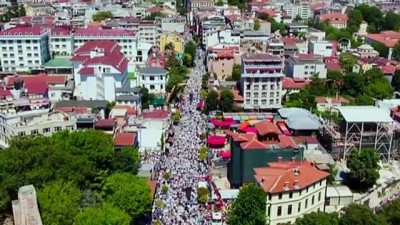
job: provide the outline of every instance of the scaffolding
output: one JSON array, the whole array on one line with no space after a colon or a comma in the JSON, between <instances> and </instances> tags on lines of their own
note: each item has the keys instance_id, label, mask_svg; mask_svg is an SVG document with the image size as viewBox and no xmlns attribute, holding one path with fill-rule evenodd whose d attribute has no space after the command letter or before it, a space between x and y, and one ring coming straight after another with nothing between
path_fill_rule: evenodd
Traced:
<instances>
[{"instance_id":1,"label":"scaffolding","mask_svg":"<svg viewBox=\"0 0 400 225\"><path fill-rule=\"evenodd\" d=\"M392 154L392 146L395 127L393 120L385 110L376 107L370 106L345 106L337 108L338 112L343 116L343 123L340 125L329 122L324 127L324 133L329 135L332 141L331 146L332 154L340 157L337 158L346 159L347 155L354 149L373 148L378 152L382 160L387 161L391 160Z\"/></svg>"}]
</instances>

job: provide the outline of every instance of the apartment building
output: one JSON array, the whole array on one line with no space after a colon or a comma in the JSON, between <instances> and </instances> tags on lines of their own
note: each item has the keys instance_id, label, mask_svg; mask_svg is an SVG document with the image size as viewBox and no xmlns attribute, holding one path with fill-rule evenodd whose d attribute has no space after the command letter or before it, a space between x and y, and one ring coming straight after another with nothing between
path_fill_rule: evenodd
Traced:
<instances>
[{"instance_id":1,"label":"apartment building","mask_svg":"<svg viewBox=\"0 0 400 225\"><path fill-rule=\"evenodd\" d=\"M270 33L266 32L258 31L245 31L240 34L240 35L241 42L252 42L267 43L268 40L270 36Z\"/></svg>"},{"instance_id":2,"label":"apartment building","mask_svg":"<svg viewBox=\"0 0 400 225\"><path fill-rule=\"evenodd\" d=\"M239 46L232 46L224 48L215 47L211 47L206 50L208 51L207 58L207 66L209 74L216 74L218 80L224 80L228 77L232 75L232 71L234 64L239 64L240 62L240 55Z\"/></svg>"},{"instance_id":3,"label":"apartment building","mask_svg":"<svg viewBox=\"0 0 400 225\"><path fill-rule=\"evenodd\" d=\"M148 43L154 46L155 45L158 43L160 35L161 35L161 31L160 29L155 22L156 21L142 21L139 23L138 40L140 42Z\"/></svg>"},{"instance_id":4,"label":"apartment building","mask_svg":"<svg viewBox=\"0 0 400 225\"><path fill-rule=\"evenodd\" d=\"M349 19L347 14L335 12L333 12L331 13L323 14L318 16L319 21L324 22L326 21L327 22L332 26L338 29L346 28L347 27L347 23Z\"/></svg>"},{"instance_id":5,"label":"apartment building","mask_svg":"<svg viewBox=\"0 0 400 225\"><path fill-rule=\"evenodd\" d=\"M39 69L43 63L47 62L50 58L49 43L49 32L39 27L22 27L22 26L4 30L0 32L1 55L0 57L1 67L3 72L18 72L29 71L35 69Z\"/></svg>"},{"instance_id":6,"label":"apartment building","mask_svg":"<svg viewBox=\"0 0 400 225\"><path fill-rule=\"evenodd\" d=\"M310 41L309 44L309 49L308 53L325 57L333 56L335 52L333 45L333 43L329 41Z\"/></svg>"},{"instance_id":7,"label":"apartment building","mask_svg":"<svg viewBox=\"0 0 400 225\"><path fill-rule=\"evenodd\" d=\"M284 76L282 72L282 58L274 55L263 53L265 54L246 54L242 55L242 73L240 82L244 100L244 110L264 110L281 108L282 80Z\"/></svg>"},{"instance_id":8,"label":"apartment building","mask_svg":"<svg viewBox=\"0 0 400 225\"><path fill-rule=\"evenodd\" d=\"M214 7L214 0L190 0L190 6L192 10L204 8L207 8Z\"/></svg>"},{"instance_id":9,"label":"apartment building","mask_svg":"<svg viewBox=\"0 0 400 225\"><path fill-rule=\"evenodd\" d=\"M174 17L169 17L161 18L161 28L162 32L171 32L184 33L185 31L186 22L186 18L182 16L176 16Z\"/></svg>"},{"instance_id":10,"label":"apartment building","mask_svg":"<svg viewBox=\"0 0 400 225\"><path fill-rule=\"evenodd\" d=\"M129 87L128 74L128 60L121 54L122 48L116 41L92 41L86 43L76 50L74 57L71 59L74 69L75 93L78 97L84 100L100 100L115 101L116 91L117 88L124 88Z\"/></svg>"},{"instance_id":11,"label":"apartment building","mask_svg":"<svg viewBox=\"0 0 400 225\"><path fill-rule=\"evenodd\" d=\"M138 76L139 84L136 86L144 86L148 89L150 93L165 93L165 89L167 84L168 78L168 71L162 68L156 67L147 67L138 71Z\"/></svg>"},{"instance_id":12,"label":"apartment building","mask_svg":"<svg viewBox=\"0 0 400 225\"><path fill-rule=\"evenodd\" d=\"M285 4L282 6L282 10L286 12L286 15L291 16L291 18L295 18L299 15L301 18L305 20L311 17L312 16L312 12L310 4L307 2L303 2L305 3L295 3L297 4L289 3Z\"/></svg>"},{"instance_id":13,"label":"apartment building","mask_svg":"<svg viewBox=\"0 0 400 225\"><path fill-rule=\"evenodd\" d=\"M74 50L73 47L73 35L70 29L65 27L56 27L51 29L49 39L50 53L53 55L65 55L69 56L73 55Z\"/></svg>"},{"instance_id":14,"label":"apartment building","mask_svg":"<svg viewBox=\"0 0 400 225\"><path fill-rule=\"evenodd\" d=\"M296 219L306 214L313 212L324 211L326 187L326 179L329 175L329 173L318 170L309 161L297 162L293 159L290 161L282 161L282 157L278 157L278 162L268 163L268 167L254 168L256 182L265 192L268 197L267 198L266 214L270 225L276 225L281 224L294 223Z\"/></svg>"},{"instance_id":15,"label":"apartment building","mask_svg":"<svg viewBox=\"0 0 400 225\"><path fill-rule=\"evenodd\" d=\"M133 60L135 62L140 61L137 58L137 41L136 37L135 32L127 30L117 29L109 29L87 28L79 28L75 30L74 41L74 50L78 49L86 43L90 41L116 41L122 47L121 51L129 60Z\"/></svg>"},{"instance_id":16,"label":"apartment building","mask_svg":"<svg viewBox=\"0 0 400 225\"><path fill-rule=\"evenodd\" d=\"M279 39L281 38L274 37L270 39L269 39L267 43L267 53L270 54L278 56L283 56L285 51L285 46L283 40Z\"/></svg>"},{"instance_id":17,"label":"apartment building","mask_svg":"<svg viewBox=\"0 0 400 225\"><path fill-rule=\"evenodd\" d=\"M285 74L289 77L291 77L296 80L310 80L315 75L322 79L326 78L327 71L325 63L323 61L322 57L309 54L298 54L289 57L285 65Z\"/></svg>"},{"instance_id":18,"label":"apartment building","mask_svg":"<svg viewBox=\"0 0 400 225\"><path fill-rule=\"evenodd\" d=\"M206 33L205 38L205 48L207 49L216 45L221 44L230 45L234 45L239 46L241 41L241 36L240 31L234 30L210 30Z\"/></svg>"},{"instance_id":19,"label":"apartment building","mask_svg":"<svg viewBox=\"0 0 400 225\"><path fill-rule=\"evenodd\" d=\"M225 29L225 17L219 16L211 16L209 17L208 17L202 21L201 20L200 32L202 39L202 44L205 45L206 43L206 38L208 31L217 30L223 30L224 27Z\"/></svg>"},{"instance_id":20,"label":"apartment building","mask_svg":"<svg viewBox=\"0 0 400 225\"><path fill-rule=\"evenodd\" d=\"M124 29L137 32L139 29L140 18L132 17L125 17L117 20L117 22L116 22L119 27Z\"/></svg>"}]
</instances>

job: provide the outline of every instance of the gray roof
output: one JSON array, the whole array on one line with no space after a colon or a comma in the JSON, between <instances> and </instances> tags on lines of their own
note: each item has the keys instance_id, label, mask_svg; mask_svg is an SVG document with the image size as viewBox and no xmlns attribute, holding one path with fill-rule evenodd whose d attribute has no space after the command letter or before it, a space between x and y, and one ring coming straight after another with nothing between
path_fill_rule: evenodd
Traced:
<instances>
[{"instance_id":1,"label":"gray roof","mask_svg":"<svg viewBox=\"0 0 400 225\"><path fill-rule=\"evenodd\" d=\"M56 109L58 107L77 107L96 108L106 108L107 104L107 101L105 100L70 100L66 101L61 101L56 103L55 105Z\"/></svg>"},{"instance_id":2,"label":"gray roof","mask_svg":"<svg viewBox=\"0 0 400 225\"><path fill-rule=\"evenodd\" d=\"M135 95L122 95L118 96L115 96L115 100L118 101L137 101L141 98L139 96Z\"/></svg>"},{"instance_id":3,"label":"gray roof","mask_svg":"<svg viewBox=\"0 0 400 225\"><path fill-rule=\"evenodd\" d=\"M138 87L133 88L127 87L123 87L119 88L116 88L116 92L120 92L129 93L133 92L136 93L140 91L140 88Z\"/></svg>"},{"instance_id":4,"label":"gray roof","mask_svg":"<svg viewBox=\"0 0 400 225\"><path fill-rule=\"evenodd\" d=\"M319 130L319 129L322 125L319 121L319 119L309 111L305 109L299 108L283 108L278 110L278 112L282 117L286 119L286 123L289 128L295 130Z\"/></svg>"},{"instance_id":5,"label":"gray roof","mask_svg":"<svg viewBox=\"0 0 400 225\"><path fill-rule=\"evenodd\" d=\"M346 122L353 123L378 123L382 122L387 123L393 122L393 120L390 116L390 114L386 111L384 109L373 106L342 106L337 108L343 117Z\"/></svg>"},{"instance_id":6,"label":"gray roof","mask_svg":"<svg viewBox=\"0 0 400 225\"><path fill-rule=\"evenodd\" d=\"M141 74L167 74L168 72L167 70L157 67L146 67L144 68L139 70L138 72Z\"/></svg>"}]
</instances>

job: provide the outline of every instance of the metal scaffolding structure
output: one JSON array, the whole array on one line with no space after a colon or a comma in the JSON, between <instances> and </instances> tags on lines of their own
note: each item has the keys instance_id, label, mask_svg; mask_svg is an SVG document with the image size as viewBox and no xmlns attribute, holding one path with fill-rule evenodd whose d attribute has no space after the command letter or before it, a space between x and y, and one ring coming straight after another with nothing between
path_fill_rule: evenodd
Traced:
<instances>
[{"instance_id":1,"label":"metal scaffolding structure","mask_svg":"<svg viewBox=\"0 0 400 225\"><path fill-rule=\"evenodd\" d=\"M338 153L341 158L346 159L346 157L353 149L374 148L380 156L382 160L389 161L392 156L392 145L395 128L393 120L385 110L376 107L368 106L345 106L337 108L339 113L343 116L343 121L342 126L327 124L324 129L332 139L332 153Z\"/></svg>"}]
</instances>

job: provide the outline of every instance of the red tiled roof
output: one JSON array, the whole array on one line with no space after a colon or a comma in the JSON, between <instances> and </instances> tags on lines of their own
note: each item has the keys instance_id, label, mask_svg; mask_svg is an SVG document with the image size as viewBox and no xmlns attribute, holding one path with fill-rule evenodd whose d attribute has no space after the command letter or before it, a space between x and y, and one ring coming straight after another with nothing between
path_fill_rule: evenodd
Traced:
<instances>
[{"instance_id":1,"label":"red tiled roof","mask_svg":"<svg viewBox=\"0 0 400 225\"><path fill-rule=\"evenodd\" d=\"M11 92L8 90L0 89L0 96L3 97L12 96Z\"/></svg>"},{"instance_id":2,"label":"red tiled roof","mask_svg":"<svg viewBox=\"0 0 400 225\"><path fill-rule=\"evenodd\" d=\"M162 8L155 6L156 7L151 7L146 9L145 12L154 13L161 12L162 10Z\"/></svg>"},{"instance_id":3,"label":"red tiled roof","mask_svg":"<svg viewBox=\"0 0 400 225\"><path fill-rule=\"evenodd\" d=\"M136 137L136 134L134 133L117 133L114 138L114 145L117 146L134 146Z\"/></svg>"},{"instance_id":4,"label":"red tiled roof","mask_svg":"<svg viewBox=\"0 0 400 225\"><path fill-rule=\"evenodd\" d=\"M256 12L260 14L263 13L269 14L267 15L270 17L275 17L275 13L276 14L274 10L270 9L257 9Z\"/></svg>"},{"instance_id":5,"label":"red tiled roof","mask_svg":"<svg viewBox=\"0 0 400 225\"><path fill-rule=\"evenodd\" d=\"M347 103L350 101L345 98L340 96L336 97L338 98L334 97L331 97L331 98L323 96L319 96L315 97L315 102L320 104L325 103L327 103L328 99L330 99L332 103L338 104Z\"/></svg>"},{"instance_id":6,"label":"red tiled roof","mask_svg":"<svg viewBox=\"0 0 400 225\"><path fill-rule=\"evenodd\" d=\"M268 167L254 168L255 176L257 181L266 193L278 193L303 189L311 185L324 179L329 176L329 173L319 170L312 166L310 162L306 161L301 162L280 162L268 163Z\"/></svg>"},{"instance_id":7,"label":"red tiled roof","mask_svg":"<svg viewBox=\"0 0 400 225\"><path fill-rule=\"evenodd\" d=\"M130 105L116 105L112 108L115 109L126 109L126 114L129 115L136 115L137 111L136 111L135 107L134 107Z\"/></svg>"},{"instance_id":8,"label":"red tiled roof","mask_svg":"<svg viewBox=\"0 0 400 225\"><path fill-rule=\"evenodd\" d=\"M328 71L342 71L342 69L340 63L325 63L326 67Z\"/></svg>"},{"instance_id":9,"label":"red tiled roof","mask_svg":"<svg viewBox=\"0 0 400 225\"><path fill-rule=\"evenodd\" d=\"M100 40L98 41L91 41L87 42L75 51L76 56L77 55L84 54L86 53L87 54L91 52L92 51L96 51L101 50L104 54L119 53L120 53L121 49L121 48L118 44L118 42L109 40Z\"/></svg>"},{"instance_id":10,"label":"red tiled roof","mask_svg":"<svg viewBox=\"0 0 400 225\"><path fill-rule=\"evenodd\" d=\"M246 54L242 55L243 59L243 60L248 61L262 61L266 60L271 61L281 61L281 58L278 56L273 55L271 54L263 53L259 53L257 54Z\"/></svg>"},{"instance_id":11,"label":"red tiled roof","mask_svg":"<svg viewBox=\"0 0 400 225\"><path fill-rule=\"evenodd\" d=\"M105 129L112 129L114 127L115 123L116 122L112 119L98 119L95 126L96 128Z\"/></svg>"},{"instance_id":12,"label":"red tiled roof","mask_svg":"<svg viewBox=\"0 0 400 225\"><path fill-rule=\"evenodd\" d=\"M283 89L301 89L308 85L311 82L307 81L296 81L292 78L288 77L284 77L283 79L282 86Z\"/></svg>"},{"instance_id":13,"label":"red tiled roof","mask_svg":"<svg viewBox=\"0 0 400 225\"><path fill-rule=\"evenodd\" d=\"M390 48L393 47L399 42L400 38L400 32L392 31L382 31L381 33L377 34L369 34L366 36L367 38L372 40L383 44Z\"/></svg>"},{"instance_id":14,"label":"red tiled roof","mask_svg":"<svg viewBox=\"0 0 400 225\"><path fill-rule=\"evenodd\" d=\"M168 111L160 110L154 110L152 111L146 112L142 112L142 116L145 118L156 119L165 119L169 116L169 112Z\"/></svg>"},{"instance_id":15,"label":"red tiled roof","mask_svg":"<svg viewBox=\"0 0 400 225\"><path fill-rule=\"evenodd\" d=\"M27 36L39 36L44 33L44 30L42 28L38 27L26 27L18 26L20 27L16 27L0 31L0 36L16 35Z\"/></svg>"},{"instance_id":16,"label":"red tiled roof","mask_svg":"<svg viewBox=\"0 0 400 225\"><path fill-rule=\"evenodd\" d=\"M282 37L281 39L284 44L287 45L292 45L290 46L296 45L296 40L295 42L294 38L286 37Z\"/></svg>"},{"instance_id":17,"label":"red tiled roof","mask_svg":"<svg viewBox=\"0 0 400 225\"><path fill-rule=\"evenodd\" d=\"M123 55L119 54L120 55L114 54L110 55L108 55L100 57L96 57L87 59L87 60L82 64L86 66L95 65L108 65L113 67L117 70L122 73L126 71L128 66L129 62Z\"/></svg>"},{"instance_id":18,"label":"red tiled roof","mask_svg":"<svg viewBox=\"0 0 400 225\"><path fill-rule=\"evenodd\" d=\"M120 37L125 36L134 37L136 32L123 29L108 29L88 28L77 28L75 32L75 37L82 37L80 36L87 37L95 37L93 36L102 37Z\"/></svg>"},{"instance_id":19,"label":"red tiled roof","mask_svg":"<svg viewBox=\"0 0 400 225\"><path fill-rule=\"evenodd\" d=\"M16 80L19 79L23 80L25 85L33 83L36 83L41 82L47 85L54 84L64 84L67 80L67 76L61 75L50 76L45 74L40 74L40 75L12 76L7 76L5 80L6 80L6 85L8 88L12 88Z\"/></svg>"},{"instance_id":20,"label":"red tiled roof","mask_svg":"<svg viewBox=\"0 0 400 225\"><path fill-rule=\"evenodd\" d=\"M55 28L51 28L51 35L54 36L70 36L71 34L71 30L69 28L65 27L53 27Z\"/></svg>"},{"instance_id":21,"label":"red tiled roof","mask_svg":"<svg viewBox=\"0 0 400 225\"><path fill-rule=\"evenodd\" d=\"M321 21L326 21L326 20L330 22L330 23L334 22L338 22L338 21L342 22L346 22L348 21L348 17L347 14L338 13L336 12L332 12L334 13L329 13L320 15L319 17Z\"/></svg>"},{"instance_id":22,"label":"red tiled roof","mask_svg":"<svg viewBox=\"0 0 400 225\"><path fill-rule=\"evenodd\" d=\"M255 128L256 128L259 134L259 135L263 136L268 134L273 133L278 135L282 133L275 123L268 121L263 121L256 124L255 123Z\"/></svg>"},{"instance_id":23,"label":"red tiled roof","mask_svg":"<svg viewBox=\"0 0 400 225\"><path fill-rule=\"evenodd\" d=\"M83 75L94 75L94 68L92 67L85 67L81 68L78 72L78 74Z\"/></svg>"},{"instance_id":24,"label":"red tiled roof","mask_svg":"<svg viewBox=\"0 0 400 225\"><path fill-rule=\"evenodd\" d=\"M380 69L383 74L388 75L394 75L394 74L396 70L396 66L392 65L384 65L386 66L382 66L381 69Z\"/></svg>"},{"instance_id":25,"label":"red tiled roof","mask_svg":"<svg viewBox=\"0 0 400 225\"><path fill-rule=\"evenodd\" d=\"M247 142L241 143L240 145L243 150L246 149L258 150L259 149L268 149L270 146L261 142L254 138L254 139L251 140Z\"/></svg>"}]
</instances>

